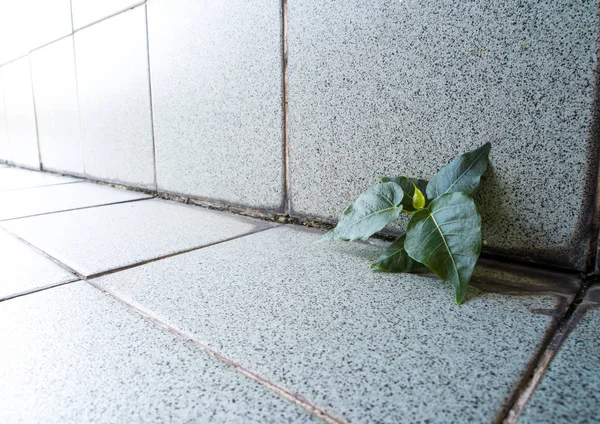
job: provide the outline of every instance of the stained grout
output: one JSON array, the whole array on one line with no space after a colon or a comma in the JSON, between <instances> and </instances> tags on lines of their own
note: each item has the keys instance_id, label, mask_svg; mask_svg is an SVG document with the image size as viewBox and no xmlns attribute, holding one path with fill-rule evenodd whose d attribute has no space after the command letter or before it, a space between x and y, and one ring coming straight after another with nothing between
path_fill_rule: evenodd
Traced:
<instances>
[{"instance_id":1,"label":"stained grout","mask_svg":"<svg viewBox=\"0 0 600 424\"><path fill-rule=\"evenodd\" d=\"M284 176L284 206L283 210L285 214L291 215L291 193L289 149L290 149L289 141L288 98L288 59L287 36L287 0L282 0L282 57L283 109L283 124Z\"/></svg>"},{"instance_id":2,"label":"stained grout","mask_svg":"<svg viewBox=\"0 0 600 424\"><path fill-rule=\"evenodd\" d=\"M165 329L184 341L190 343L216 359L224 363L259 384L274 392L278 395L292 402L298 406L304 409L312 415L330 424L345 424L345 422L333 416L327 412L291 393L232 360L197 340L194 336L186 333L163 321L135 305L125 300L106 288L99 285L91 281L87 282L100 291L110 296L122 304L158 326Z\"/></svg>"},{"instance_id":3,"label":"stained grout","mask_svg":"<svg viewBox=\"0 0 600 424\"><path fill-rule=\"evenodd\" d=\"M585 297L590 286L584 281L563 315L558 321L551 330L549 335L545 340L539 352L535 357L533 364L534 368L532 372L527 374L516 391L509 409L506 413L499 421L503 424L516 424L521 414L534 393L545 373L558 351L573 329L578 320L577 315L579 309L579 305Z\"/></svg>"},{"instance_id":4,"label":"stained grout","mask_svg":"<svg viewBox=\"0 0 600 424\"><path fill-rule=\"evenodd\" d=\"M48 290L58 287L82 281L81 279L75 278L74 279L46 286L33 289L18 293L9 295L0 299L0 302L2 302L13 299Z\"/></svg>"}]
</instances>

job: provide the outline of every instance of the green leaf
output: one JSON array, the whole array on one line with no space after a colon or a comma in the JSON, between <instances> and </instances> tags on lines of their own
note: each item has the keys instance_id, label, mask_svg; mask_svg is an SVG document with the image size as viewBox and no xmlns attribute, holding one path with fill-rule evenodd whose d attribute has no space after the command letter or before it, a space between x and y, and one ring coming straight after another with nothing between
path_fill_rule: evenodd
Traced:
<instances>
[{"instance_id":1,"label":"green leaf","mask_svg":"<svg viewBox=\"0 0 600 424\"><path fill-rule=\"evenodd\" d=\"M409 212L413 212L420 208L416 208L413 203L415 194L417 189L423 196L423 199L425 203L422 207L426 206L427 200L424 195L425 194L428 182L425 180L415 178L411 178L403 176L398 176L394 177L382 177L379 179L383 182L394 182L402 187L404 194L402 202L404 211Z\"/></svg>"},{"instance_id":2,"label":"green leaf","mask_svg":"<svg viewBox=\"0 0 600 424\"><path fill-rule=\"evenodd\" d=\"M469 195L473 195L479 185L481 177L487 169L488 161L488 156L492 145L488 142L476 150L462 154L452 162L440 170L428 183L426 191L428 199L433 199L446 193L461 192Z\"/></svg>"},{"instance_id":3,"label":"green leaf","mask_svg":"<svg viewBox=\"0 0 600 424\"><path fill-rule=\"evenodd\" d=\"M370 188L357 199L354 204L349 206L344 212L336 227L324 235L324 239L357 240L365 240L375 233L381 230L388 224L397 219L402 209L402 201L404 194L402 188L397 184L393 182L380 182Z\"/></svg>"},{"instance_id":4,"label":"green leaf","mask_svg":"<svg viewBox=\"0 0 600 424\"><path fill-rule=\"evenodd\" d=\"M401 273L402 272L411 272L415 263L413 259L408 256L404 248L404 245L406 234L402 233L396 240L396 241L387 247L375 263L371 264L371 269L381 272Z\"/></svg>"},{"instance_id":5,"label":"green leaf","mask_svg":"<svg viewBox=\"0 0 600 424\"><path fill-rule=\"evenodd\" d=\"M406 231L405 248L408 255L416 261L425 265L444 280L450 283L455 291L456 303L461 305L465 296L469 281L481 250L481 219L473 200L468 196L462 193L447 193L433 200L429 206L416 212L411 218Z\"/></svg>"},{"instance_id":6,"label":"green leaf","mask_svg":"<svg viewBox=\"0 0 600 424\"><path fill-rule=\"evenodd\" d=\"M412 200L412 205L416 211L417 210L424 208L426 204L426 201L424 196L422 192L418 189L416 185L412 184L414 185L414 192Z\"/></svg>"}]
</instances>

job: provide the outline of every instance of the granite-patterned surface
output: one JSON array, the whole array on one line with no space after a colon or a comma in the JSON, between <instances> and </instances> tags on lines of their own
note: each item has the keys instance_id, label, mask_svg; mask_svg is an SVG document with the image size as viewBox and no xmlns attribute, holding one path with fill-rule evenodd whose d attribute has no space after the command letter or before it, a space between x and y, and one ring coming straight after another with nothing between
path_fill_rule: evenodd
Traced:
<instances>
[{"instance_id":1,"label":"granite-patterned surface","mask_svg":"<svg viewBox=\"0 0 600 424\"><path fill-rule=\"evenodd\" d=\"M81 181L81 180L75 178L60 176L42 172L34 171L12 167L0 170L0 191L11 190L33 187L54 185L71 183Z\"/></svg>"},{"instance_id":2,"label":"granite-patterned surface","mask_svg":"<svg viewBox=\"0 0 600 424\"><path fill-rule=\"evenodd\" d=\"M145 6L141 6L108 19L77 32L74 37L83 150L86 174L97 179L148 188L154 188L154 157L151 116L146 29Z\"/></svg>"},{"instance_id":3,"label":"granite-patterned surface","mask_svg":"<svg viewBox=\"0 0 600 424\"><path fill-rule=\"evenodd\" d=\"M250 1L188 0L174 2L166 0L150 0L148 4L148 17L154 122L157 162L157 182L159 190L240 205L272 210L282 210L284 196L282 63L281 2Z\"/></svg>"},{"instance_id":4,"label":"granite-patterned surface","mask_svg":"<svg viewBox=\"0 0 600 424\"><path fill-rule=\"evenodd\" d=\"M0 303L0 335L2 342L0 368L0 421L7 423L82 423L213 422L244 423L317 422L308 413L205 353L195 346L136 314L113 299L83 282L80 282Z\"/></svg>"},{"instance_id":5,"label":"granite-patterned surface","mask_svg":"<svg viewBox=\"0 0 600 424\"><path fill-rule=\"evenodd\" d=\"M575 313L576 318L580 312L584 314L559 350L525 408L518 422L523 423L540 423L544 422L563 423L600 423L600 287L590 289L586 298Z\"/></svg>"},{"instance_id":6,"label":"granite-patterned surface","mask_svg":"<svg viewBox=\"0 0 600 424\"><path fill-rule=\"evenodd\" d=\"M500 414L519 384L552 321L551 317L531 310L557 308L557 299L551 296L512 296L472 291L466 303L459 307L454 302L452 289L436 279L412 274L395 275L373 273L368 265L381 251L370 245L342 243L318 243L320 234L285 226L92 280L96 284L237 362L338 417L355 422L490 422Z\"/></svg>"},{"instance_id":7,"label":"granite-patterned surface","mask_svg":"<svg viewBox=\"0 0 600 424\"><path fill-rule=\"evenodd\" d=\"M14 237L4 231L0 230L0 258L2 258L2 265L0 271L0 301L29 292L76 280L76 276L70 273Z\"/></svg>"},{"instance_id":8,"label":"granite-patterned surface","mask_svg":"<svg viewBox=\"0 0 600 424\"><path fill-rule=\"evenodd\" d=\"M39 161L36 124L32 90L29 57L24 57L0 67L1 81L3 86L4 102L9 142L10 160L14 163L39 170Z\"/></svg>"},{"instance_id":9,"label":"granite-patterned surface","mask_svg":"<svg viewBox=\"0 0 600 424\"><path fill-rule=\"evenodd\" d=\"M18 218L88 207L122 202L152 197L143 193L118 189L85 182L71 184L61 184L49 186L35 187L17 190L9 190L0 192L0 203L2 207L0 211L0 221Z\"/></svg>"},{"instance_id":10,"label":"granite-patterned surface","mask_svg":"<svg viewBox=\"0 0 600 424\"><path fill-rule=\"evenodd\" d=\"M91 24L112 15L128 9L144 2L143 0L104 0L100 1L92 0L71 0L73 19L73 25L75 30Z\"/></svg>"},{"instance_id":11,"label":"granite-patterned surface","mask_svg":"<svg viewBox=\"0 0 600 424\"><path fill-rule=\"evenodd\" d=\"M83 174L84 172L76 77L74 54L73 37L67 37L31 53L30 57L34 92L40 154L44 169L68 172L72 174Z\"/></svg>"},{"instance_id":12,"label":"granite-patterned surface","mask_svg":"<svg viewBox=\"0 0 600 424\"><path fill-rule=\"evenodd\" d=\"M405 175L428 178L457 155L491 141L491 168L483 182L479 199L488 249L583 269L589 229L577 227L580 213L590 213L596 177L587 176L588 151L598 154L591 131L598 32L598 1L580 2L550 0L491 2L479 1L359 1L310 0L288 2L289 94L289 125L292 207L296 214L336 220L347 205L375 181L376 175Z\"/></svg>"},{"instance_id":13,"label":"granite-patterned surface","mask_svg":"<svg viewBox=\"0 0 600 424\"><path fill-rule=\"evenodd\" d=\"M2 79L2 73L0 70L0 160L6 161L10 161L10 150L8 134L8 126L5 106L4 99L4 91Z\"/></svg>"},{"instance_id":14,"label":"granite-patterned surface","mask_svg":"<svg viewBox=\"0 0 600 424\"><path fill-rule=\"evenodd\" d=\"M162 200L147 200L78 210L11 221L3 224L6 228L80 273L87 276L205 245L208 245L270 227L267 222Z\"/></svg>"}]
</instances>

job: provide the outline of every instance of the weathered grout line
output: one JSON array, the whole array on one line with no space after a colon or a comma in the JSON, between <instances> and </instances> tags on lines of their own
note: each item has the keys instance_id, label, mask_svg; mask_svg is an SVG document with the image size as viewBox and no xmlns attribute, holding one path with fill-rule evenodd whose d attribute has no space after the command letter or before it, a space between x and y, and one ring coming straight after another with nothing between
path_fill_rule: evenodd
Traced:
<instances>
[{"instance_id":1,"label":"weathered grout line","mask_svg":"<svg viewBox=\"0 0 600 424\"><path fill-rule=\"evenodd\" d=\"M155 317L148 312L118 296L117 294L91 281L87 281L91 286L112 297L126 307L136 312L156 325L172 333L178 337L200 349L214 358L224 363L259 384L274 392L278 395L304 409L312 415L325 421L330 424L345 424L345 422L333 416L327 412L298 397L292 393L277 385L221 354L215 350L197 340L193 335L188 334L161 320Z\"/></svg>"},{"instance_id":2,"label":"weathered grout line","mask_svg":"<svg viewBox=\"0 0 600 424\"><path fill-rule=\"evenodd\" d=\"M558 321L543 344L539 352L535 357L533 371L524 378L515 393L514 399L509 410L499 421L503 424L516 424L521 414L532 396L553 359L564 342L578 321L580 317L577 316L579 305L583 300L590 286L589 282L584 281L571 303L563 315Z\"/></svg>"},{"instance_id":3,"label":"weathered grout line","mask_svg":"<svg viewBox=\"0 0 600 424\"><path fill-rule=\"evenodd\" d=\"M21 237L15 233L4 227L0 227L0 230L4 231L17 239L33 249L40 254L53 262L62 268L74 275L81 280L85 279L84 275L73 269L56 258L55 258L46 252L42 250L25 239Z\"/></svg>"},{"instance_id":4,"label":"weathered grout line","mask_svg":"<svg viewBox=\"0 0 600 424\"><path fill-rule=\"evenodd\" d=\"M279 228L279 226L267 226L267 227L258 229L255 231L238 235L211 243L187 249L161 256L127 265L109 270L90 275L84 278L87 281L98 278L145 265L151 263L160 261L169 258L210 247L256 234L272 229Z\"/></svg>"},{"instance_id":5,"label":"weathered grout line","mask_svg":"<svg viewBox=\"0 0 600 424\"><path fill-rule=\"evenodd\" d=\"M84 176L66 173L62 171L44 170L43 172L64 176L82 179L83 181L130 191L141 192L162 199L201 207L206 209L220 211L276 223L295 225L324 230L330 230L336 225L332 222L324 219L304 216L292 216L277 211L256 209L188 195L154 190L146 188L125 185L120 183L103 181ZM536 271L541 269L562 274L578 275L583 277L587 275L575 269L564 268L547 263L528 261L493 251L491 252L481 252L480 258L491 259L508 265L512 264L521 265ZM374 234L371 238L380 240L391 241L397 239L397 234L381 232ZM10 163L12 166L24 168L23 166Z\"/></svg>"},{"instance_id":6,"label":"weathered grout line","mask_svg":"<svg viewBox=\"0 0 600 424\"><path fill-rule=\"evenodd\" d=\"M288 100L288 58L287 35L287 0L282 0L282 57L283 109L283 139L284 161L284 203L283 212L291 216L291 192L290 169L290 162L289 153L290 149L289 140Z\"/></svg>"},{"instance_id":7,"label":"weathered grout line","mask_svg":"<svg viewBox=\"0 0 600 424\"><path fill-rule=\"evenodd\" d=\"M150 106L150 117L152 138L153 156L154 184L155 190L158 190L157 175L157 152L155 138L154 113L154 104L152 94L152 83L151 70L149 33L148 12L148 6L145 2L144 6L145 10L146 41L147 55L148 77L149 98Z\"/></svg>"},{"instance_id":8,"label":"weathered grout line","mask_svg":"<svg viewBox=\"0 0 600 424\"><path fill-rule=\"evenodd\" d=\"M65 285L70 284L77 282L81 282L83 280L76 278L72 280L66 281L37 288L18 293L9 295L5 297L0 298L0 302L2 302L24 296L37 293L43 291L44 291Z\"/></svg>"},{"instance_id":9,"label":"weathered grout line","mask_svg":"<svg viewBox=\"0 0 600 424\"><path fill-rule=\"evenodd\" d=\"M59 213L73 211L89 209L99 207L114 205L125 203L129 203L153 199L150 197L148 198L134 199L115 202L86 206L75 208L59 210L55 211L36 214L11 218L0 220L0 227L3 222L7 222L15 220L35 217L47 215L57 214Z\"/></svg>"},{"instance_id":10,"label":"weathered grout line","mask_svg":"<svg viewBox=\"0 0 600 424\"><path fill-rule=\"evenodd\" d=\"M38 116L34 86L33 77L33 72L31 60L31 54L28 55L28 60L30 76L31 93L33 105L34 117L36 136L36 140L38 152L38 159L39 169L43 171L43 164L40 143L39 129Z\"/></svg>"}]
</instances>

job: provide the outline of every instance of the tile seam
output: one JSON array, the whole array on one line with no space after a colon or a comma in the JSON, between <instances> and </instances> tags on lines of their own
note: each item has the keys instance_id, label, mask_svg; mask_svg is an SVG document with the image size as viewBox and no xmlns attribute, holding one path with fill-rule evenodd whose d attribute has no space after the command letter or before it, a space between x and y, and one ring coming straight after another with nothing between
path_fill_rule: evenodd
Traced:
<instances>
[{"instance_id":1,"label":"tile seam","mask_svg":"<svg viewBox=\"0 0 600 424\"><path fill-rule=\"evenodd\" d=\"M134 199L114 202L87 206L76 208L67 209L55 211L36 214L11 218L4 219L0 219L0 227L3 222L7 222L16 220L21 219L31 218L41 216L50 215L65 212L88 209L105 206L115 205L123 203L128 203L142 201L146 200L150 200L154 197L147 197L149 198Z\"/></svg>"},{"instance_id":2,"label":"tile seam","mask_svg":"<svg viewBox=\"0 0 600 424\"><path fill-rule=\"evenodd\" d=\"M156 325L170 332L184 341L193 345L217 360L224 363L245 376L305 410L312 415L330 424L345 424L345 422L333 416L327 412L308 402L303 400L281 387L260 376L260 375L228 358L224 355L204 344L191 335L184 332L152 315L148 312L130 302L122 298L110 290L92 281L87 282L100 291L110 296L129 309L132 310Z\"/></svg>"},{"instance_id":3,"label":"tile seam","mask_svg":"<svg viewBox=\"0 0 600 424\"><path fill-rule=\"evenodd\" d=\"M258 229L249 233L247 233L231 237L226 239L203 245L179 251L165 255L158 256L150 259L137 262L116 268L91 274L83 278L88 281L131 269L136 268L155 262L174 257L206 248L221 244L255 234L281 227L282 226L266 226L268 227Z\"/></svg>"},{"instance_id":4,"label":"tile seam","mask_svg":"<svg viewBox=\"0 0 600 424\"><path fill-rule=\"evenodd\" d=\"M0 302L2 302L13 299L33 294L43 291L49 290L54 288L69 284L82 281L82 280L76 277L76 278L66 281L37 288L28 290L14 294L9 295L4 297L0 297Z\"/></svg>"},{"instance_id":5,"label":"tile seam","mask_svg":"<svg viewBox=\"0 0 600 424\"><path fill-rule=\"evenodd\" d=\"M33 78L33 73L31 60L31 56L29 53L27 56L28 60L30 76L31 93L33 105L34 117L36 137L37 151L38 155L38 165L40 170L43 170L43 165L40 144L39 129L37 111Z\"/></svg>"},{"instance_id":6,"label":"tile seam","mask_svg":"<svg viewBox=\"0 0 600 424\"><path fill-rule=\"evenodd\" d=\"M282 101L283 111L283 132L284 168L284 204L283 210L284 214L291 215L291 192L290 169L290 162L289 153L290 149L289 142L288 98L289 94L288 89L288 58L287 35L287 0L282 0L281 6L282 10L281 20L282 24L282 83L283 97Z\"/></svg>"},{"instance_id":7,"label":"tile seam","mask_svg":"<svg viewBox=\"0 0 600 424\"><path fill-rule=\"evenodd\" d=\"M498 422L505 424L516 424L529 401L535 392L546 371L562 345L567 338L573 328L573 324L578 321L577 314L579 310L579 305L583 300L590 286L585 280L562 316L558 319L535 358L533 365L533 371L525 375L521 381L513 396L513 402L509 405L509 409Z\"/></svg>"},{"instance_id":8,"label":"tile seam","mask_svg":"<svg viewBox=\"0 0 600 424\"><path fill-rule=\"evenodd\" d=\"M150 52L149 31L148 8L147 3L144 3L145 17L145 25L147 57L148 77L148 82L150 109L150 117L151 131L153 155L154 188L158 192L157 171L157 155L155 131L154 118L154 103L152 93L152 80L151 65Z\"/></svg>"}]
</instances>

